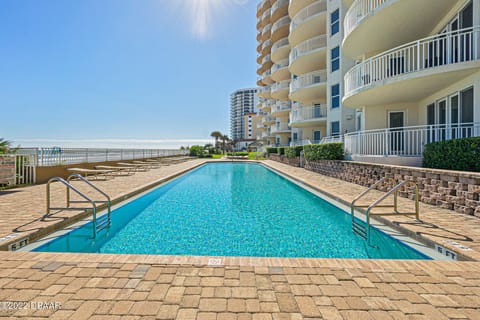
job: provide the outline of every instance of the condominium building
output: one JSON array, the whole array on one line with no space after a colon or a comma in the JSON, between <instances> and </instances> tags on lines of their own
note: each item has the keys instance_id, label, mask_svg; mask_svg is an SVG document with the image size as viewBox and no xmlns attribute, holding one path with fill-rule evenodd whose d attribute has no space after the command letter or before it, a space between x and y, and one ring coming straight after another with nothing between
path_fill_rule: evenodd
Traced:
<instances>
[{"instance_id":1,"label":"condominium building","mask_svg":"<svg viewBox=\"0 0 480 320\"><path fill-rule=\"evenodd\" d=\"M255 107L257 103L258 99L256 94L257 90L256 88L248 88L244 89L240 89L232 93L230 97L230 120L231 140L243 140L249 138L245 136L245 132L248 136L248 127L246 132L245 120L245 115L255 113Z\"/></svg>"},{"instance_id":2,"label":"condominium building","mask_svg":"<svg viewBox=\"0 0 480 320\"><path fill-rule=\"evenodd\" d=\"M434 141L480 135L480 0L263 0L257 6L258 78L260 105L263 115L259 138L265 144L295 144L331 141L336 137L344 140L347 155L353 159L380 162L408 164L420 164L424 144Z\"/></svg>"},{"instance_id":3,"label":"condominium building","mask_svg":"<svg viewBox=\"0 0 480 320\"><path fill-rule=\"evenodd\" d=\"M341 59L340 52L343 30L341 23L344 12L344 3L340 0L264 0L257 5L258 76L257 84L260 86L258 94L261 98L259 106L263 113L263 126L259 128L259 139L267 145L280 145L316 143L329 136L337 136L344 132L351 131L355 129L354 111L343 106L341 100L343 93L343 73L354 64L348 59Z\"/></svg>"},{"instance_id":4,"label":"condominium building","mask_svg":"<svg viewBox=\"0 0 480 320\"><path fill-rule=\"evenodd\" d=\"M344 77L345 92L342 100L345 105L356 109L357 132L345 135L346 150L353 159L404 164L420 164L424 145L429 142L480 135L480 0L372 0L349 0L344 21L344 37L341 48L343 56L356 61L355 65L347 71Z\"/></svg>"}]
</instances>

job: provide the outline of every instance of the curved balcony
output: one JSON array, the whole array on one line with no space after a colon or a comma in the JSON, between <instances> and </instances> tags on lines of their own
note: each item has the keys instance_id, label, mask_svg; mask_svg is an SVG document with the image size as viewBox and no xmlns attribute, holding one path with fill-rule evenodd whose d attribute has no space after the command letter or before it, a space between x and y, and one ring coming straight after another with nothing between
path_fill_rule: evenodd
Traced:
<instances>
[{"instance_id":1,"label":"curved balcony","mask_svg":"<svg viewBox=\"0 0 480 320\"><path fill-rule=\"evenodd\" d=\"M270 69L267 69L262 75L262 79L263 83L267 84L268 85L273 83L274 82L271 77L271 73L272 74Z\"/></svg>"},{"instance_id":2,"label":"curved balcony","mask_svg":"<svg viewBox=\"0 0 480 320\"><path fill-rule=\"evenodd\" d=\"M290 0L290 2L288 10L290 17L293 18L299 11L308 6L316 1L317 0Z\"/></svg>"},{"instance_id":3,"label":"curved balcony","mask_svg":"<svg viewBox=\"0 0 480 320\"><path fill-rule=\"evenodd\" d=\"M257 18L262 16L263 15L265 11L268 7L270 3L270 0L264 0L257 4L257 10L256 14Z\"/></svg>"},{"instance_id":4,"label":"curved balcony","mask_svg":"<svg viewBox=\"0 0 480 320\"><path fill-rule=\"evenodd\" d=\"M262 80L264 79L260 76L257 76L257 83L256 81L257 86L263 86L264 84Z\"/></svg>"},{"instance_id":5,"label":"curved balcony","mask_svg":"<svg viewBox=\"0 0 480 320\"><path fill-rule=\"evenodd\" d=\"M355 66L345 74L345 91L343 101L345 105L350 106L381 104L398 102L415 101L428 96L464 78L480 69L480 26L437 35L429 37L409 43L368 59Z\"/></svg>"},{"instance_id":6,"label":"curved balcony","mask_svg":"<svg viewBox=\"0 0 480 320\"><path fill-rule=\"evenodd\" d=\"M271 33L271 39L274 43L280 39L288 36L289 29L290 23L290 17L288 16L284 16L284 17L275 22L272 26Z\"/></svg>"},{"instance_id":7,"label":"curved balcony","mask_svg":"<svg viewBox=\"0 0 480 320\"><path fill-rule=\"evenodd\" d=\"M290 50L290 46L288 41L288 37L285 37L273 43L273 44L271 48L271 58L274 63L278 63L281 59L282 60L289 57L288 56Z\"/></svg>"},{"instance_id":8,"label":"curved balcony","mask_svg":"<svg viewBox=\"0 0 480 320\"><path fill-rule=\"evenodd\" d=\"M272 85L271 96L272 98L277 99L284 100L288 99L288 94L289 90L290 80L283 80Z\"/></svg>"},{"instance_id":9,"label":"curved balcony","mask_svg":"<svg viewBox=\"0 0 480 320\"><path fill-rule=\"evenodd\" d=\"M264 26L269 23L271 23L270 14L271 16L271 11L270 9L266 9L261 18L261 22L260 26Z\"/></svg>"},{"instance_id":10,"label":"curved balcony","mask_svg":"<svg viewBox=\"0 0 480 320\"><path fill-rule=\"evenodd\" d=\"M263 117L262 118L262 125L268 125L272 124L276 122L276 118L271 116L272 115L268 115Z\"/></svg>"},{"instance_id":11,"label":"curved balcony","mask_svg":"<svg viewBox=\"0 0 480 320\"><path fill-rule=\"evenodd\" d=\"M291 133L291 129L288 125L287 123L277 123L276 125L272 125L271 128L271 134L289 134Z\"/></svg>"},{"instance_id":12,"label":"curved balcony","mask_svg":"<svg viewBox=\"0 0 480 320\"><path fill-rule=\"evenodd\" d=\"M278 117L287 116L288 114L292 109L291 105L291 101L277 101L273 107L272 105L271 115L275 117Z\"/></svg>"},{"instance_id":13,"label":"curved balcony","mask_svg":"<svg viewBox=\"0 0 480 320\"><path fill-rule=\"evenodd\" d=\"M290 89L290 94L289 96L290 100L298 101L307 103L316 100L320 99L325 98L326 94L326 86L327 74L326 70L320 70L303 75L298 77L291 82Z\"/></svg>"},{"instance_id":14,"label":"curved balcony","mask_svg":"<svg viewBox=\"0 0 480 320\"><path fill-rule=\"evenodd\" d=\"M405 43L421 38L430 33L437 25L440 21L453 7L457 5L458 1L446 0L404 0L400 1L396 0L355 0L347 12L344 21L345 36L343 41L342 50L345 55L351 58L356 59L366 54L367 56L393 48ZM387 38L383 35L395 35Z\"/></svg>"},{"instance_id":15,"label":"curved balcony","mask_svg":"<svg viewBox=\"0 0 480 320\"><path fill-rule=\"evenodd\" d=\"M265 41L269 40L271 33L272 28L272 24L270 23L269 22L262 30L262 35L261 39L264 41Z\"/></svg>"},{"instance_id":16,"label":"curved balcony","mask_svg":"<svg viewBox=\"0 0 480 320\"><path fill-rule=\"evenodd\" d=\"M326 123L327 115L327 106L323 104L321 105L314 105L304 106L298 102L290 114L290 126L293 128L302 128L316 126L321 125Z\"/></svg>"},{"instance_id":17,"label":"curved balcony","mask_svg":"<svg viewBox=\"0 0 480 320\"><path fill-rule=\"evenodd\" d=\"M289 0L276 0L273 4L271 8L271 22L275 22L280 18L284 16L288 15L288 8Z\"/></svg>"},{"instance_id":18,"label":"curved balcony","mask_svg":"<svg viewBox=\"0 0 480 320\"><path fill-rule=\"evenodd\" d=\"M271 87L269 86L263 86L265 87L260 87L257 92L257 94L259 97L266 98L270 98L271 93Z\"/></svg>"},{"instance_id":19,"label":"curved balcony","mask_svg":"<svg viewBox=\"0 0 480 320\"><path fill-rule=\"evenodd\" d=\"M266 55L270 53L271 52L272 42L269 38L268 40L263 43L261 48L262 52L262 54Z\"/></svg>"},{"instance_id":20,"label":"curved balcony","mask_svg":"<svg viewBox=\"0 0 480 320\"><path fill-rule=\"evenodd\" d=\"M290 26L289 43L293 47L301 42L322 34L326 34L327 8L327 0L318 0L300 11L293 17Z\"/></svg>"},{"instance_id":21,"label":"curved balcony","mask_svg":"<svg viewBox=\"0 0 480 320\"><path fill-rule=\"evenodd\" d=\"M288 69L289 62L288 58L287 58L273 65L271 69L271 77L274 81L278 81L290 79L290 73Z\"/></svg>"},{"instance_id":22,"label":"curved balcony","mask_svg":"<svg viewBox=\"0 0 480 320\"><path fill-rule=\"evenodd\" d=\"M326 57L327 37L324 35L322 35L317 37L307 40L301 43L292 49L290 53L289 62L289 69L291 73L298 75L307 73L316 70L326 69Z\"/></svg>"}]
</instances>

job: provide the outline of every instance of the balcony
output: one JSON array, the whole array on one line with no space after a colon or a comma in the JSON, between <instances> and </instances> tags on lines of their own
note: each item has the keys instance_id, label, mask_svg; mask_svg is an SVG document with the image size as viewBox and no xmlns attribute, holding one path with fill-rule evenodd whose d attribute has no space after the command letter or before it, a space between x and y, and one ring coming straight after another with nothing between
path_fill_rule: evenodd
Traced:
<instances>
[{"instance_id":1,"label":"balcony","mask_svg":"<svg viewBox=\"0 0 480 320\"><path fill-rule=\"evenodd\" d=\"M257 92L257 94L259 97L266 98L270 98L270 94L271 90L270 86L263 86L265 87L260 87Z\"/></svg>"},{"instance_id":2,"label":"balcony","mask_svg":"<svg viewBox=\"0 0 480 320\"><path fill-rule=\"evenodd\" d=\"M275 123L276 121L275 117L273 117L269 115L267 116L262 117L262 124L265 125L269 125Z\"/></svg>"},{"instance_id":3,"label":"balcony","mask_svg":"<svg viewBox=\"0 0 480 320\"><path fill-rule=\"evenodd\" d=\"M284 100L288 99L288 94L289 90L290 80L283 80L272 85L271 96L272 98L277 99Z\"/></svg>"},{"instance_id":4,"label":"balcony","mask_svg":"<svg viewBox=\"0 0 480 320\"><path fill-rule=\"evenodd\" d=\"M269 6L270 4L270 0L264 0L259 3L258 2L257 9L257 14L256 12L257 18L262 16Z\"/></svg>"},{"instance_id":5,"label":"balcony","mask_svg":"<svg viewBox=\"0 0 480 320\"><path fill-rule=\"evenodd\" d=\"M307 127L318 126L326 123L327 111L327 105L316 105L304 106L297 103L293 110L290 114L290 126L293 128L302 128Z\"/></svg>"},{"instance_id":6,"label":"balcony","mask_svg":"<svg viewBox=\"0 0 480 320\"><path fill-rule=\"evenodd\" d=\"M276 125L272 125L271 130L271 134L289 134L291 133L291 129L288 125L287 123L276 123Z\"/></svg>"},{"instance_id":7,"label":"balcony","mask_svg":"<svg viewBox=\"0 0 480 320\"><path fill-rule=\"evenodd\" d=\"M429 37L403 45L366 60L355 66L345 74L345 94L343 100L344 104L352 107L360 105L365 106L401 102L417 101L434 93L458 81L479 70L480 66L480 26L459 30Z\"/></svg>"},{"instance_id":8,"label":"balcony","mask_svg":"<svg viewBox=\"0 0 480 320\"><path fill-rule=\"evenodd\" d=\"M271 78L275 81L279 81L286 80L290 79L290 73L288 69L289 60L287 58L273 65L271 69Z\"/></svg>"},{"instance_id":9,"label":"balcony","mask_svg":"<svg viewBox=\"0 0 480 320\"><path fill-rule=\"evenodd\" d=\"M292 17L293 18L299 11L308 6L316 1L317 0L290 0L288 11L291 18Z\"/></svg>"},{"instance_id":10,"label":"balcony","mask_svg":"<svg viewBox=\"0 0 480 320\"><path fill-rule=\"evenodd\" d=\"M357 59L365 54L368 56L375 54L428 35L438 24L441 18L445 16L453 7L457 5L458 1L446 0L404 0L400 1L396 0L355 0L347 12L344 21L344 27L345 33L342 50L345 55L353 59ZM382 35L396 35L391 37L386 37Z\"/></svg>"},{"instance_id":11,"label":"balcony","mask_svg":"<svg viewBox=\"0 0 480 320\"><path fill-rule=\"evenodd\" d=\"M308 103L315 100L321 99L325 99L326 95L326 86L327 74L326 70L320 70L303 75L298 77L291 82L290 89L290 100L303 102Z\"/></svg>"},{"instance_id":12,"label":"balcony","mask_svg":"<svg viewBox=\"0 0 480 320\"><path fill-rule=\"evenodd\" d=\"M272 28L272 24L270 23L269 22L262 30L262 34L261 38L264 42L265 41L269 40L271 33Z\"/></svg>"},{"instance_id":13,"label":"balcony","mask_svg":"<svg viewBox=\"0 0 480 320\"><path fill-rule=\"evenodd\" d=\"M273 3L273 4L271 8L271 22L275 22L280 18L284 16L288 15L288 8L289 0L278 0Z\"/></svg>"},{"instance_id":14,"label":"balcony","mask_svg":"<svg viewBox=\"0 0 480 320\"><path fill-rule=\"evenodd\" d=\"M262 82L268 85L268 84L272 84L274 82L271 77L271 71L272 70L268 69L262 74Z\"/></svg>"},{"instance_id":15,"label":"balcony","mask_svg":"<svg viewBox=\"0 0 480 320\"><path fill-rule=\"evenodd\" d=\"M271 112L272 116L278 117L287 116L291 110L291 102L289 101L278 101L272 108Z\"/></svg>"},{"instance_id":16,"label":"balcony","mask_svg":"<svg viewBox=\"0 0 480 320\"><path fill-rule=\"evenodd\" d=\"M287 37L289 32L290 20L289 16L284 16L284 17L275 22L272 26L271 33L271 39L274 43L282 38Z\"/></svg>"},{"instance_id":17,"label":"balcony","mask_svg":"<svg viewBox=\"0 0 480 320\"><path fill-rule=\"evenodd\" d=\"M267 129L262 123L258 123L260 124L257 124L256 128L259 130L263 130L262 131Z\"/></svg>"},{"instance_id":18,"label":"balcony","mask_svg":"<svg viewBox=\"0 0 480 320\"><path fill-rule=\"evenodd\" d=\"M327 0L318 0L300 11L293 17L290 26L289 42L291 46L295 46L301 42L319 35L326 34L327 8Z\"/></svg>"},{"instance_id":19,"label":"balcony","mask_svg":"<svg viewBox=\"0 0 480 320\"><path fill-rule=\"evenodd\" d=\"M272 42L269 38L268 40L263 43L261 47L262 53L262 54L266 55L270 53L271 52Z\"/></svg>"},{"instance_id":20,"label":"balcony","mask_svg":"<svg viewBox=\"0 0 480 320\"><path fill-rule=\"evenodd\" d=\"M327 37L324 35L322 35L317 37L307 40L301 43L292 49L290 53L289 62L289 69L292 74L298 75L307 73L316 70L326 69L326 55Z\"/></svg>"},{"instance_id":21,"label":"balcony","mask_svg":"<svg viewBox=\"0 0 480 320\"><path fill-rule=\"evenodd\" d=\"M281 60L282 60L289 57L288 56L290 49L289 43L288 41L288 37L285 37L273 43L271 50L271 58L273 62L277 63Z\"/></svg>"},{"instance_id":22,"label":"balcony","mask_svg":"<svg viewBox=\"0 0 480 320\"><path fill-rule=\"evenodd\" d=\"M423 154L425 144L433 142L455 139L480 136L480 123L466 123L460 124L457 123L453 124L430 125L383 129L362 131L349 133L344 135L345 153L354 160L369 160L373 158L380 160L384 163L410 165L421 165L421 161Z\"/></svg>"}]
</instances>

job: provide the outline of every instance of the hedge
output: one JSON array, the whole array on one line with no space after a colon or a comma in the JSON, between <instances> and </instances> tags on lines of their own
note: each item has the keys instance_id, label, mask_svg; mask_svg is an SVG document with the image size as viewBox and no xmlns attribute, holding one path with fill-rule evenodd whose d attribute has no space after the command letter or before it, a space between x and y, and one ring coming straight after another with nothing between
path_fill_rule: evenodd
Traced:
<instances>
[{"instance_id":1,"label":"hedge","mask_svg":"<svg viewBox=\"0 0 480 320\"><path fill-rule=\"evenodd\" d=\"M431 143L426 145L425 146L423 157L423 166L429 168L468 171L480 172L480 137L471 137L473 138L456 139Z\"/></svg>"},{"instance_id":2,"label":"hedge","mask_svg":"<svg viewBox=\"0 0 480 320\"><path fill-rule=\"evenodd\" d=\"M278 151L276 147L269 147L267 148L266 149L266 153L269 154L273 153L277 153L277 151Z\"/></svg>"},{"instance_id":3,"label":"hedge","mask_svg":"<svg viewBox=\"0 0 480 320\"><path fill-rule=\"evenodd\" d=\"M307 145L304 146L304 155L305 159L310 161L315 160L344 160L344 154L343 143L325 143L327 144Z\"/></svg>"},{"instance_id":4,"label":"hedge","mask_svg":"<svg viewBox=\"0 0 480 320\"><path fill-rule=\"evenodd\" d=\"M294 147L286 147L285 150L285 156L288 158L294 158L300 156L301 151L303 151L303 146L298 146Z\"/></svg>"},{"instance_id":5,"label":"hedge","mask_svg":"<svg viewBox=\"0 0 480 320\"><path fill-rule=\"evenodd\" d=\"M282 155L286 154L285 153L285 148L287 147L278 147L277 150L277 154Z\"/></svg>"}]
</instances>

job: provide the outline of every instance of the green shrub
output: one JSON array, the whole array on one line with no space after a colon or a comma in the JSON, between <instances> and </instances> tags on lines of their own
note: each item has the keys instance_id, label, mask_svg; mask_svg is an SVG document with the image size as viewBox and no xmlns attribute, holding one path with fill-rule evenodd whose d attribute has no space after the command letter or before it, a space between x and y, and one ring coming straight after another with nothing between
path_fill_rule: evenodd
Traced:
<instances>
[{"instance_id":1,"label":"green shrub","mask_svg":"<svg viewBox=\"0 0 480 320\"><path fill-rule=\"evenodd\" d=\"M190 156L193 156L204 157L206 153L204 147L202 146L196 145L192 145L194 146L191 146L189 150L190 150Z\"/></svg>"},{"instance_id":2,"label":"green shrub","mask_svg":"<svg viewBox=\"0 0 480 320\"><path fill-rule=\"evenodd\" d=\"M293 147L286 147L285 150L285 156L288 158L294 158L300 156L301 151L303 151L303 146L297 146Z\"/></svg>"},{"instance_id":3,"label":"green shrub","mask_svg":"<svg viewBox=\"0 0 480 320\"><path fill-rule=\"evenodd\" d=\"M270 147L266 148L266 153L269 154L277 153L277 151L278 151L276 147Z\"/></svg>"},{"instance_id":4,"label":"green shrub","mask_svg":"<svg viewBox=\"0 0 480 320\"><path fill-rule=\"evenodd\" d=\"M473 138L456 139L432 143L425 145L423 157L423 166L429 168L480 172L480 137L471 137Z\"/></svg>"},{"instance_id":5,"label":"green shrub","mask_svg":"<svg viewBox=\"0 0 480 320\"><path fill-rule=\"evenodd\" d=\"M326 144L308 145L304 145L304 153L305 159L310 161L315 160L343 160L344 156L343 143L324 143Z\"/></svg>"},{"instance_id":6,"label":"green shrub","mask_svg":"<svg viewBox=\"0 0 480 320\"><path fill-rule=\"evenodd\" d=\"M286 154L285 153L285 148L287 147L278 147L277 150L277 154L282 155Z\"/></svg>"}]
</instances>

